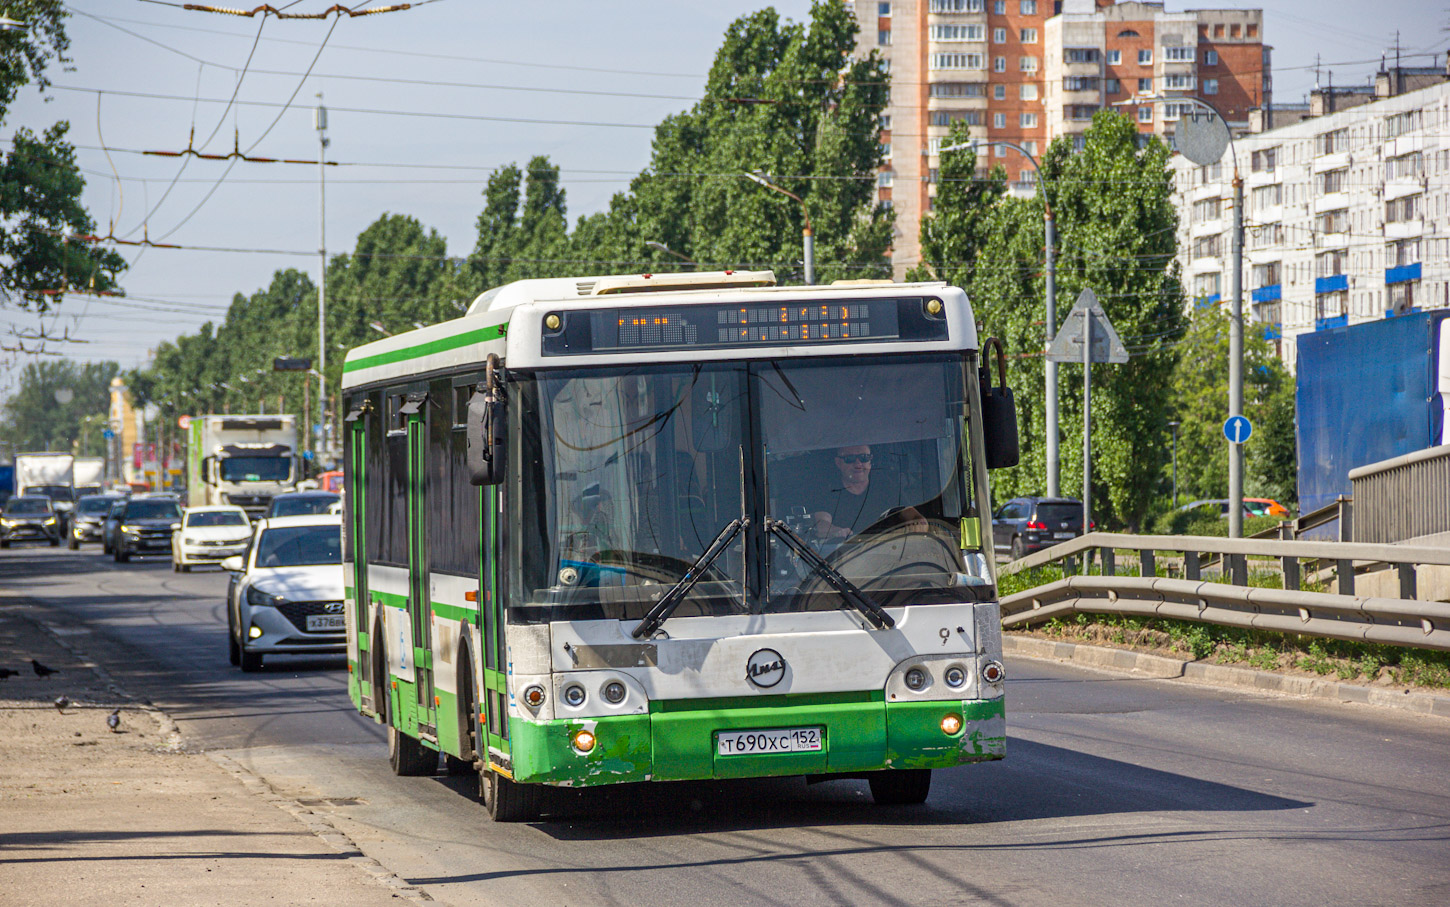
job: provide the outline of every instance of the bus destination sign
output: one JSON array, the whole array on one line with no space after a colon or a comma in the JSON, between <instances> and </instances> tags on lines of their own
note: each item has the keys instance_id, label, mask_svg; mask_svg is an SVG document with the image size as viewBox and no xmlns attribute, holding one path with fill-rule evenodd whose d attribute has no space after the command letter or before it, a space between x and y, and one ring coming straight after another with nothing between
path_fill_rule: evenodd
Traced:
<instances>
[{"instance_id":1,"label":"bus destination sign","mask_svg":"<svg viewBox=\"0 0 1450 907\"><path fill-rule=\"evenodd\" d=\"M928 314L924 298L855 299L804 304L698 305L643 308L576 310L558 313L559 328L543 333L543 355L572 355L602 352L829 344L891 340L943 340L948 337L945 318Z\"/></svg>"}]
</instances>

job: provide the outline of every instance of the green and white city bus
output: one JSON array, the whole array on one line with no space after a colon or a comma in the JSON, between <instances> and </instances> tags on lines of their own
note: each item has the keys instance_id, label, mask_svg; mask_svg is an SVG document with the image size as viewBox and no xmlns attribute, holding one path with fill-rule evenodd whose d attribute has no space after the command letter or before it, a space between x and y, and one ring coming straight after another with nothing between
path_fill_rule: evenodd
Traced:
<instances>
[{"instance_id":1,"label":"green and white city bus","mask_svg":"<svg viewBox=\"0 0 1450 907\"><path fill-rule=\"evenodd\" d=\"M353 349L344 367L346 617L350 697L362 713L386 725L393 770L402 775L433 774L443 753L451 773L479 771L481 796L495 820L537 817L543 787L792 775L868 779L876 802L909 804L926 798L932 769L1003 758L1005 741L1000 629L989 523L988 467L1016 462L1016 424L1010 396L982 367L972 310L961 289L937 283L846 282L829 286L777 287L770 271L523 280L485 292L461 318Z\"/></svg>"}]
</instances>

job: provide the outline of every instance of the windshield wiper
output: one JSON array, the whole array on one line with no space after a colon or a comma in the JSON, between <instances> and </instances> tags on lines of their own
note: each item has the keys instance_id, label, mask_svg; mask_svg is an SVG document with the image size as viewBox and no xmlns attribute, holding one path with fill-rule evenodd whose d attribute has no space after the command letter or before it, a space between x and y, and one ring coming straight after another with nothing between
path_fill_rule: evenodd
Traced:
<instances>
[{"instance_id":1,"label":"windshield wiper","mask_svg":"<svg viewBox=\"0 0 1450 907\"><path fill-rule=\"evenodd\" d=\"M840 593L846 602L865 616L876 629L888 629L894 627L895 621L881 606L872 600L859 588L822 558L783 521L767 519L766 524L767 530L775 534L818 574Z\"/></svg>"},{"instance_id":2,"label":"windshield wiper","mask_svg":"<svg viewBox=\"0 0 1450 907\"><path fill-rule=\"evenodd\" d=\"M655 633L709 568L714 561L728 546L737 534L749 525L749 519L741 517L733 520L725 526L703 553L691 564L679 581L665 593L630 633L633 638L648 638Z\"/></svg>"}]
</instances>

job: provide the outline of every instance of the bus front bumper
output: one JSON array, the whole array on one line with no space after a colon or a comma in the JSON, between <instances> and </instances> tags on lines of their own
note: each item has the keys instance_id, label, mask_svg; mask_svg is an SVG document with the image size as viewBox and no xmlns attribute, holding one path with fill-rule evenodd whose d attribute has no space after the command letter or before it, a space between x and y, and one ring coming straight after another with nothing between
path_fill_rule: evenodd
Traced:
<instances>
[{"instance_id":1,"label":"bus front bumper","mask_svg":"<svg viewBox=\"0 0 1450 907\"><path fill-rule=\"evenodd\" d=\"M886 703L879 698L868 702L770 707L689 708L689 700L655 705L649 714L532 722L515 718L509 723L513 777L517 781L579 787L653 780L700 780L795 775L857 774L887 769L932 769L1000 759L1005 755L1005 711L1003 699ZM785 728L821 728L822 744L818 751L720 755L717 735L723 731L780 729ZM581 730L593 736L593 747L584 753L575 745ZM961 720L955 734L943 729L949 715Z\"/></svg>"}]
</instances>

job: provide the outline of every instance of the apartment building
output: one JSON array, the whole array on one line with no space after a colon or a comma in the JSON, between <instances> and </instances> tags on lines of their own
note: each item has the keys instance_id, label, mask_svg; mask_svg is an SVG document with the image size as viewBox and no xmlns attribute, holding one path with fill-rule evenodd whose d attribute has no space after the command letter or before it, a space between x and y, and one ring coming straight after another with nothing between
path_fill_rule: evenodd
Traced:
<instances>
[{"instance_id":1,"label":"apartment building","mask_svg":"<svg viewBox=\"0 0 1450 907\"><path fill-rule=\"evenodd\" d=\"M1422 309L1450 306L1450 101L1449 67L1438 72L1439 84L1391 95L1398 86L1425 84L1428 78L1402 79L1392 71L1377 77L1378 98L1256 134L1235 137L1234 147L1216 164L1200 168L1178 156L1172 160L1180 220L1179 253L1187 288L1202 303L1227 299L1231 277L1232 182L1235 160L1245 182L1243 294L1245 316L1277 344L1282 359L1293 369L1296 335ZM1319 111L1335 107L1317 96L1309 105Z\"/></svg>"},{"instance_id":2,"label":"apartment building","mask_svg":"<svg viewBox=\"0 0 1450 907\"><path fill-rule=\"evenodd\" d=\"M932 207L940 147L952 121L965 121L974 139L1012 141L1038 156L1057 135L1082 135L1096 111L1143 93L1200 96L1219 107L1235 129L1247 129L1249 110L1268 104L1268 48L1262 44L1262 14L1256 10L1200 10L1169 14L1161 3L1066 0L849 0L861 29L857 44L863 52L878 49L889 63L893 83L882 142L888 158L878 179L879 199L894 206L897 226L892 259L898 277L919 260L919 218ZM1171 137L1180 106L1147 103L1126 108L1143 133ZM982 157L983 169L1001 163L1017 191L1031 192L1034 169L1019 153L999 145Z\"/></svg>"}]
</instances>

